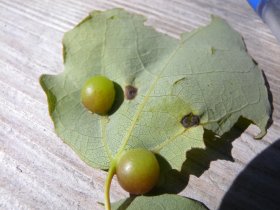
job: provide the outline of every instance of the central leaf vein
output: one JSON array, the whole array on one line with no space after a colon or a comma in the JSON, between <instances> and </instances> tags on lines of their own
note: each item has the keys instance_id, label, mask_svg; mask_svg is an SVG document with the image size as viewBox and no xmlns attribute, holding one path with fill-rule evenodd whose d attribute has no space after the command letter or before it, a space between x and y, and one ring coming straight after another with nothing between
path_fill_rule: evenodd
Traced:
<instances>
[{"instance_id":1,"label":"central leaf vein","mask_svg":"<svg viewBox=\"0 0 280 210\"><path fill-rule=\"evenodd\" d=\"M119 150L118 153L120 153L124 150L127 143L131 135L133 130L136 125L136 123L140 116L144 108L147 103L152 92L155 88L157 84L157 83L161 77L161 75L164 71L172 59L175 55L178 50L182 45L179 45L173 52L168 59L166 63L159 74L158 75L154 80L152 83L143 100L142 103L140 103L132 121L127 133L126 134L123 140Z\"/></svg>"}]
</instances>

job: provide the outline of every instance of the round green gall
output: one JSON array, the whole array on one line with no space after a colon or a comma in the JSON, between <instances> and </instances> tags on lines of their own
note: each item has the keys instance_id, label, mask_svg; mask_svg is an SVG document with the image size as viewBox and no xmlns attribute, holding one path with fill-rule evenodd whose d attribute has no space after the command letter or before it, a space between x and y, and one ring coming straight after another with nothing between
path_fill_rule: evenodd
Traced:
<instances>
[{"instance_id":1,"label":"round green gall","mask_svg":"<svg viewBox=\"0 0 280 210\"><path fill-rule=\"evenodd\" d=\"M157 183L159 179L160 171L159 164L154 154L150 151L146 149L133 149L127 151L123 153L117 161L116 168L116 172L117 178L119 182L123 189L132 194L137 195L144 194L150 191Z\"/></svg>"},{"instance_id":2,"label":"round green gall","mask_svg":"<svg viewBox=\"0 0 280 210\"><path fill-rule=\"evenodd\" d=\"M81 100L84 106L89 110L94 113L101 115L107 115L110 110L111 109L115 99L115 92L114 83L106 77L104 76L93 76L85 82L84 86L82 87L81 94Z\"/></svg>"}]
</instances>

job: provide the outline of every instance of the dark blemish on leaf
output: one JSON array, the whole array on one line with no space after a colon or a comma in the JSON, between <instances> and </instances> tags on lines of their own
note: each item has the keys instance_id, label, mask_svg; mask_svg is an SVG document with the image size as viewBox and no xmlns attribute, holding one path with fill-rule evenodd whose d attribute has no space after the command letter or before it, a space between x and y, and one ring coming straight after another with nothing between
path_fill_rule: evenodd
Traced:
<instances>
[{"instance_id":1,"label":"dark blemish on leaf","mask_svg":"<svg viewBox=\"0 0 280 210\"><path fill-rule=\"evenodd\" d=\"M199 125L200 120L199 116L195 115L194 116L191 112L190 114L186 115L182 118L180 122L183 126L183 127L187 128Z\"/></svg>"},{"instance_id":2,"label":"dark blemish on leaf","mask_svg":"<svg viewBox=\"0 0 280 210\"><path fill-rule=\"evenodd\" d=\"M137 88L131 85L129 85L125 87L125 95L126 99L131 100L135 98L137 94Z\"/></svg>"},{"instance_id":3,"label":"dark blemish on leaf","mask_svg":"<svg viewBox=\"0 0 280 210\"><path fill-rule=\"evenodd\" d=\"M111 16L110 18L111 20L115 19L116 16Z\"/></svg>"},{"instance_id":4,"label":"dark blemish on leaf","mask_svg":"<svg viewBox=\"0 0 280 210\"><path fill-rule=\"evenodd\" d=\"M181 81L186 79L186 77L182 77L184 78L181 78L177 80L172 84L175 85Z\"/></svg>"},{"instance_id":5,"label":"dark blemish on leaf","mask_svg":"<svg viewBox=\"0 0 280 210\"><path fill-rule=\"evenodd\" d=\"M213 47L211 47L210 51L211 49L211 54L214 55L216 51L217 50Z\"/></svg>"}]
</instances>

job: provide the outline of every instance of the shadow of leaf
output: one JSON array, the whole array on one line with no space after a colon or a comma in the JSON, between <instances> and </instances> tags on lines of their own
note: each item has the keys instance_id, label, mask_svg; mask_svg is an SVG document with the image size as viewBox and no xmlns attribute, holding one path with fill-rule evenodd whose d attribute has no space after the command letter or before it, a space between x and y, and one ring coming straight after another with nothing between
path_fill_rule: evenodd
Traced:
<instances>
[{"instance_id":1,"label":"shadow of leaf","mask_svg":"<svg viewBox=\"0 0 280 210\"><path fill-rule=\"evenodd\" d=\"M193 149L187 152L186 159L182 166L181 171L184 174L190 174L194 175L198 177L202 175L205 170L209 169L209 167L211 162L219 159L220 160L234 161L231 155L232 146L232 142L240 136L248 127L252 122L244 118L240 117L238 121L232 129L219 138L215 136L213 132L209 130L205 130L204 137L204 142L207 148L203 149Z\"/></svg>"},{"instance_id":2,"label":"shadow of leaf","mask_svg":"<svg viewBox=\"0 0 280 210\"><path fill-rule=\"evenodd\" d=\"M280 193L280 138L276 142L271 145L250 162L244 170L237 177L228 191L225 195L218 210L230 210L249 209L259 210L268 209L273 210L279 209L280 205L280 201L279 197Z\"/></svg>"},{"instance_id":3,"label":"shadow of leaf","mask_svg":"<svg viewBox=\"0 0 280 210\"><path fill-rule=\"evenodd\" d=\"M251 123L251 121L241 117L232 129L219 138L216 137L212 131L206 130L204 136L205 149L197 149L195 148L187 152L186 156L186 160L182 166L181 171L179 171L172 169L168 162L161 156L157 155L158 160L160 164L161 171L161 175L159 183L155 189L147 195L155 195L167 193L172 193L176 194L180 192L187 186L189 179L189 175L194 175L198 177L202 175L209 167L211 162L219 159L222 160L234 161L231 155L232 146L232 142L240 136L247 128Z\"/></svg>"},{"instance_id":4,"label":"shadow of leaf","mask_svg":"<svg viewBox=\"0 0 280 210\"><path fill-rule=\"evenodd\" d=\"M273 97L270 87L269 83L265 74L264 73L263 71L262 73L265 83L265 85L267 88L268 99L270 103L271 109L270 117L268 122L267 124L267 128L269 128L272 124L273 123L272 114L274 109L273 102Z\"/></svg>"}]
</instances>

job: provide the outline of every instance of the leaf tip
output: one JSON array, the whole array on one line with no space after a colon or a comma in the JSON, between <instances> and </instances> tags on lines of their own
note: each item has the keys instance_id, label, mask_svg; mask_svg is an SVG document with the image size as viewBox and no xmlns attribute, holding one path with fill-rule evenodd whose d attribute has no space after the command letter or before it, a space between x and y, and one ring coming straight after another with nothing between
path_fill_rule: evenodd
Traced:
<instances>
[{"instance_id":1,"label":"leaf tip","mask_svg":"<svg viewBox=\"0 0 280 210\"><path fill-rule=\"evenodd\" d=\"M254 135L254 139L258 140L263 138L267 133L267 130L269 118L267 115L261 122L255 124L259 127L260 131L255 137Z\"/></svg>"}]
</instances>

